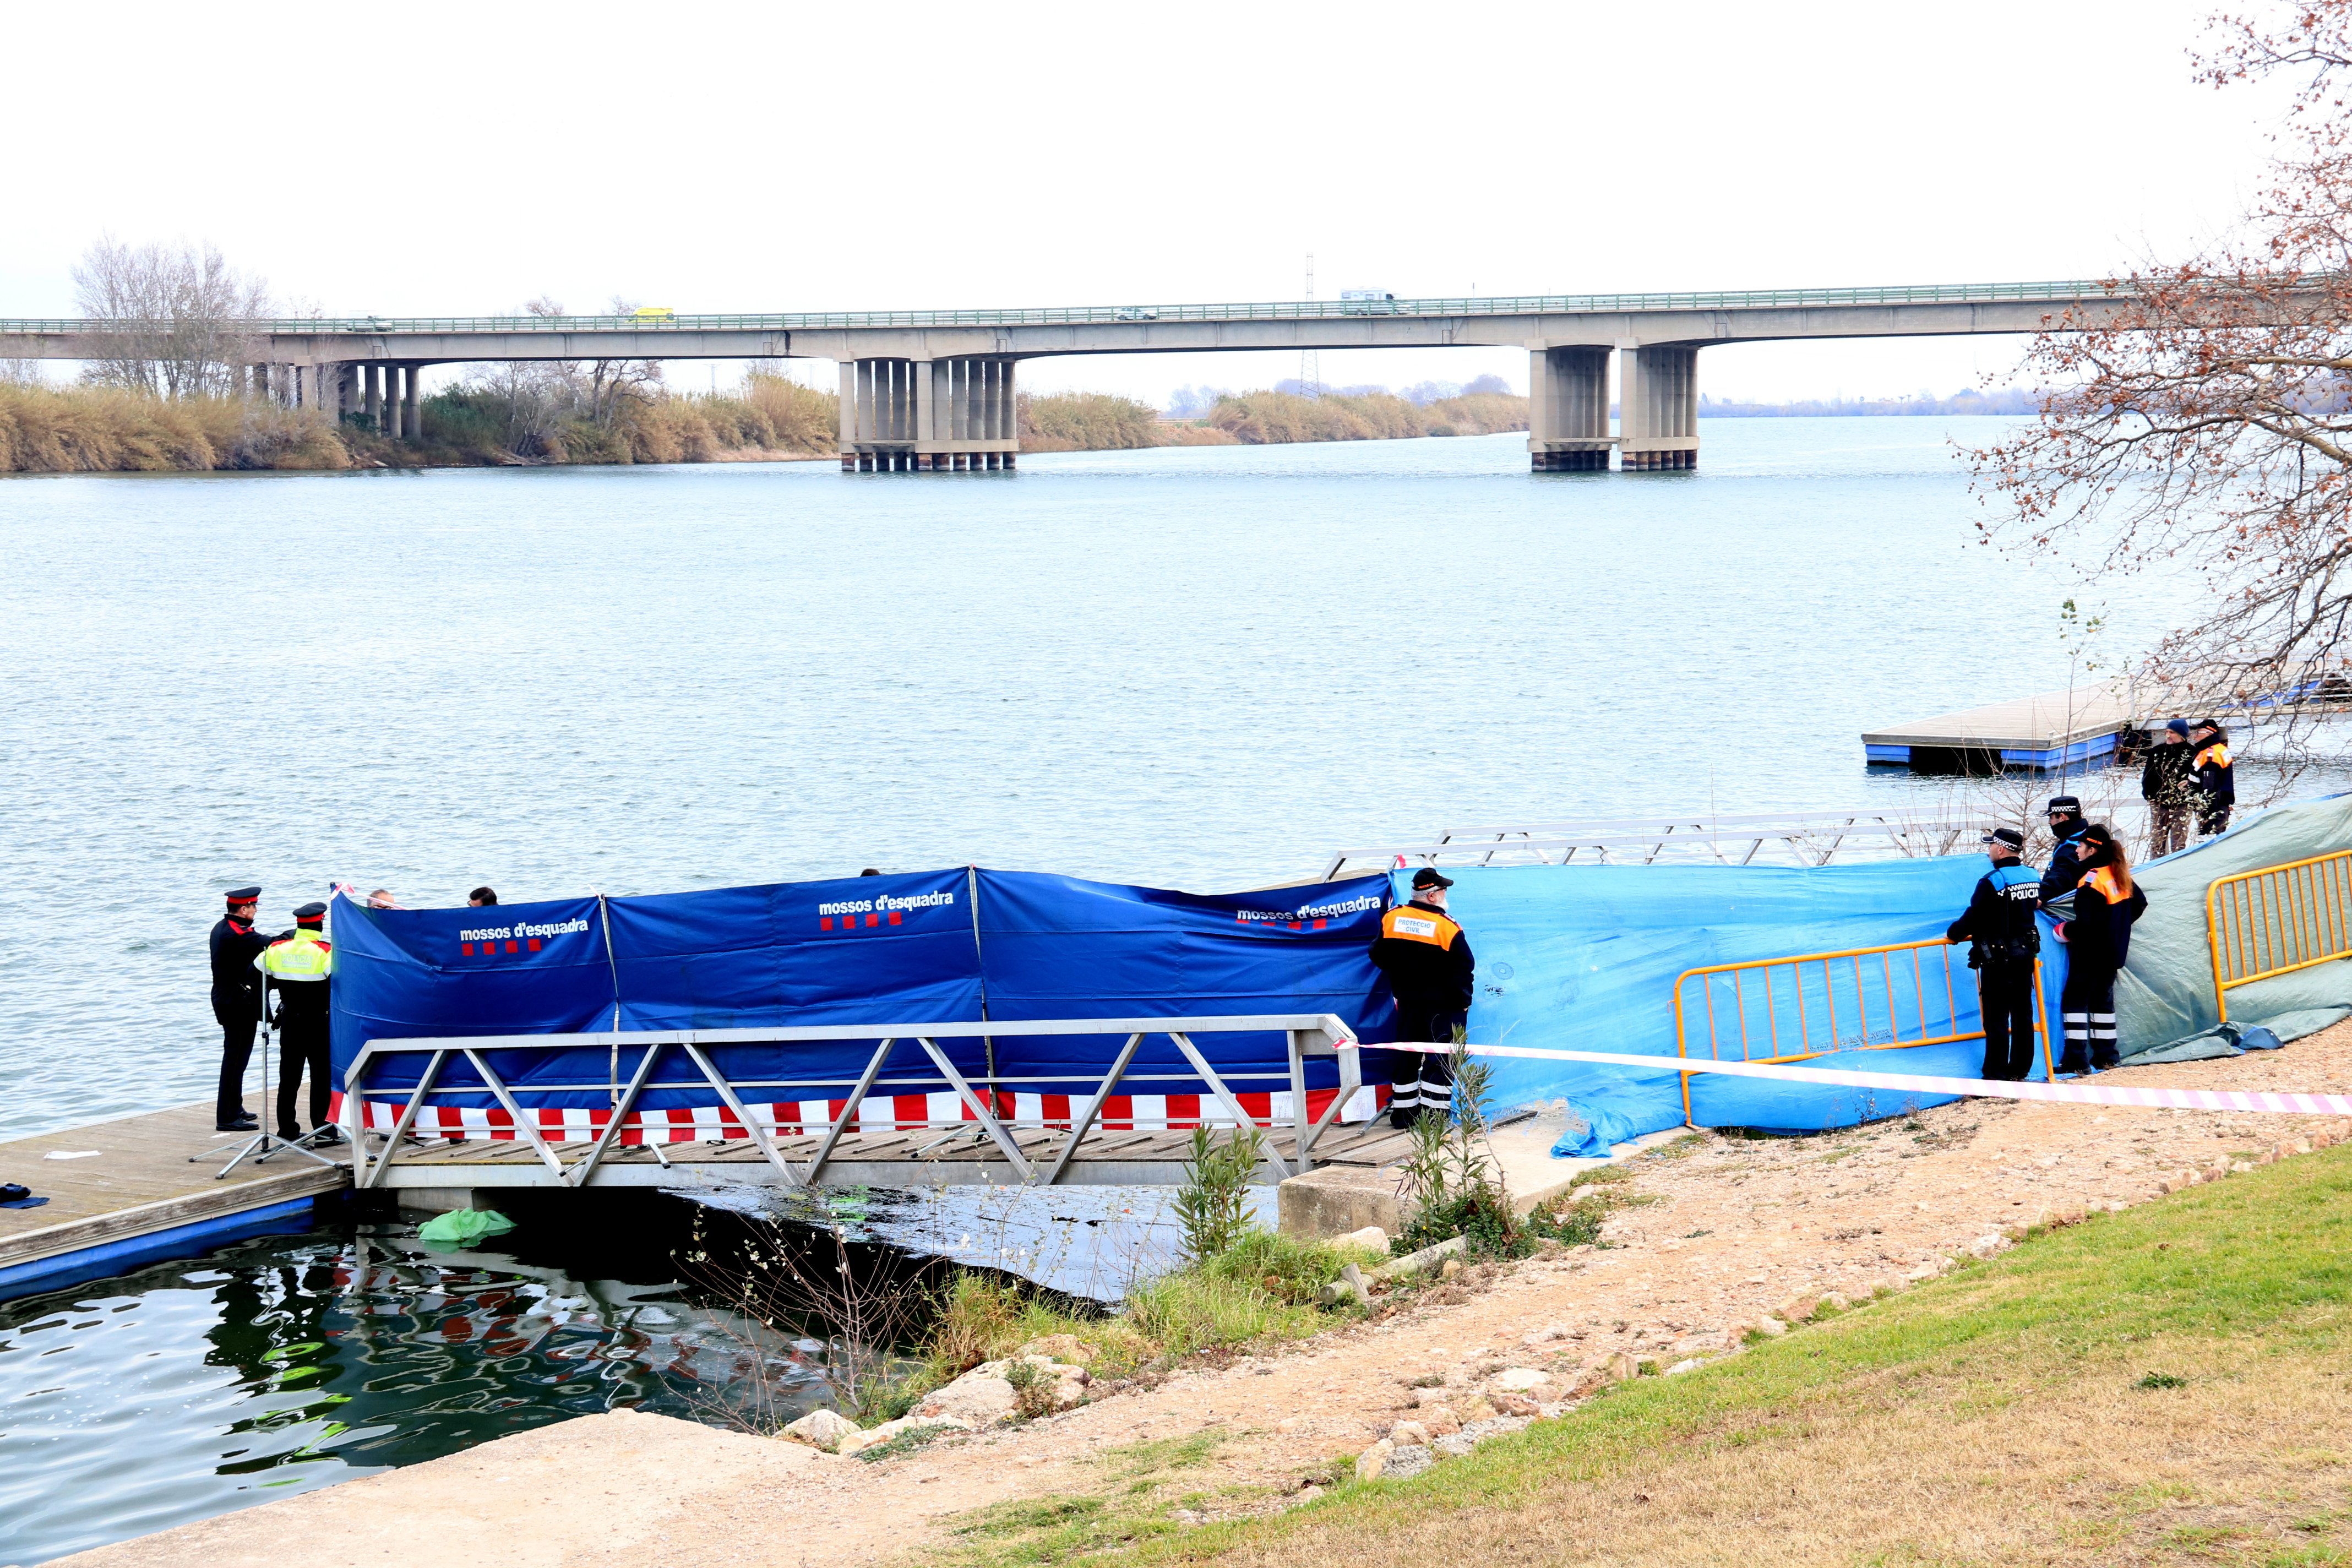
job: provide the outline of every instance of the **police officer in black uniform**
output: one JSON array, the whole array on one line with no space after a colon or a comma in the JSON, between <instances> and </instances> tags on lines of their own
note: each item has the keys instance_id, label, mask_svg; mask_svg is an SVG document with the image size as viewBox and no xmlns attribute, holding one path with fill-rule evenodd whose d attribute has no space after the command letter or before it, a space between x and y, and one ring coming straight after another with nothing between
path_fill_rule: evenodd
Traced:
<instances>
[{"instance_id":1,"label":"police officer in black uniform","mask_svg":"<svg viewBox=\"0 0 2352 1568\"><path fill-rule=\"evenodd\" d=\"M255 930L256 907L262 890L254 885L227 891L226 915L210 932L211 1004L223 1033L223 1053L216 1096L216 1131L251 1131L258 1122L243 1106L244 1080L262 1006L263 990L254 962L268 942Z\"/></svg>"},{"instance_id":2,"label":"police officer in black uniform","mask_svg":"<svg viewBox=\"0 0 2352 1568\"><path fill-rule=\"evenodd\" d=\"M1451 1044L1456 1028L1464 1025L1474 995L1475 960L1463 928L1445 911L1446 891L1454 883L1433 868L1423 868L1413 876L1412 900L1384 914L1381 936L1372 942L1369 957L1388 979L1397 1005L1396 1037L1402 1042ZM1397 1052L1392 1070L1391 1126L1405 1129L1421 1114L1447 1119L1452 1111L1451 1060L1447 1056Z\"/></svg>"},{"instance_id":3,"label":"police officer in black uniform","mask_svg":"<svg viewBox=\"0 0 2352 1568\"><path fill-rule=\"evenodd\" d=\"M2083 839L2089 826L2076 796L2063 795L2052 797L2047 808L2049 827L2056 845L2049 865L2040 878L2041 901L2046 906L2073 890L2087 873Z\"/></svg>"},{"instance_id":4,"label":"police officer in black uniform","mask_svg":"<svg viewBox=\"0 0 2352 1568\"><path fill-rule=\"evenodd\" d=\"M1968 965L1978 970L1985 1045L1982 1078L1992 1080L2023 1081L2032 1072L2034 1037L2034 966L2040 945L2036 916L2041 901L2041 882L2022 859L2023 837L2016 829L2002 827L1987 834L1983 840L1993 868L1975 885L1969 907L1947 930L1948 942L1972 943Z\"/></svg>"}]
</instances>

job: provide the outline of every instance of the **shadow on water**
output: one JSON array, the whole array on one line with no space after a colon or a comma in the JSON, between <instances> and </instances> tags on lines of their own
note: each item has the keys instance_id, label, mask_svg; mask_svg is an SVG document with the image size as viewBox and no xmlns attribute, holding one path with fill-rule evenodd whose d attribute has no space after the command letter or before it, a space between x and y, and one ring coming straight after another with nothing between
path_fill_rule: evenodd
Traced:
<instances>
[{"instance_id":1,"label":"shadow on water","mask_svg":"<svg viewBox=\"0 0 2352 1568\"><path fill-rule=\"evenodd\" d=\"M835 1325L811 1317L762 1323L729 1306L723 1286L746 1247L832 1247L835 1229L861 1289L921 1293L966 1266L1034 1279L1071 1307L1112 1300L1168 1254L1163 1194L1110 1189L1032 1193L840 1193L791 1204L768 1188L695 1194L513 1194L515 1230L472 1250L435 1249L416 1237L417 1213L357 1213L306 1232L245 1240L205 1257L0 1304L0 1563L28 1564L456 1451L572 1416L627 1406L717 1425L776 1424L835 1400L829 1375L846 1355ZM709 1261L689 1268L677 1256L697 1237Z\"/></svg>"},{"instance_id":2,"label":"shadow on water","mask_svg":"<svg viewBox=\"0 0 2352 1568\"><path fill-rule=\"evenodd\" d=\"M772 1400L807 1409L825 1401L823 1338L751 1323L684 1284L668 1254L693 1211L678 1200L633 1193L597 1205L592 1223L566 1225L520 1204L518 1230L476 1251L437 1251L417 1240L414 1215L247 1240L207 1256L0 1305L0 1561L26 1564L404 1464L416 1463L557 1420L625 1405L699 1420L723 1419L729 1389L755 1381Z\"/></svg>"}]
</instances>

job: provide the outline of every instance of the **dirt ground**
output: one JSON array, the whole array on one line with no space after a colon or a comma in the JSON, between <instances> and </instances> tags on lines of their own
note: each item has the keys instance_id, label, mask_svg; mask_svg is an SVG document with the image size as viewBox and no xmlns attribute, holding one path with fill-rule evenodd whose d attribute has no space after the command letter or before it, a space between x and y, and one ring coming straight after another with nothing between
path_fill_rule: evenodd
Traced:
<instances>
[{"instance_id":1,"label":"dirt ground","mask_svg":"<svg viewBox=\"0 0 2352 1568\"><path fill-rule=\"evenodd\" d=\"M929 1556L949 1541L952 1517L995 1502L1097 1490L1100 1472L1086 1461L1111 1447L1219 1430L1230 1436L1188 1483L1238 1512L1284 1508L1301 1479L1381 1437L1414 1401L1416 1378L1469 1390L1506 1369L1533 1368L1551 1374L1535 1398L1558 1402L1620 1350L1668 1362L1728 1351L1740 1332L1792 1295L1889 1288L2045 1207L2131 1205L2161 1194L2167 1176L2243 1159L2337 1123L2327 1119L1968 1101L1849 1133L1759 1142L1698 1134L1634 1158L1616 1191L1635 1200L1609 1221L1607 1245L1469 1275L1388 1317L986 1436L955 1440L875 1465L730 1436L718 1448L651 1416L587 1417L446 1458L66 1560L89 1565L236 1561L292 1542L310 1563L479 1561L480 1537L432 1526L447 1510L447 1481L502 1468L508 1445L525 1445L539 1475L577 1429L584 1464L560 1472L601 1478L550 1499L566 1526L500 1532L499 1557L587 1566L660 1558L666 1568L750 1563L844 1568ZM2116 1072L2108 1084L2352 1092L2352 1022L2271 1053ZM623 1508L602 1502L617 1426L635 1446L656 1481Z\"/></svg>"}]
</instances>

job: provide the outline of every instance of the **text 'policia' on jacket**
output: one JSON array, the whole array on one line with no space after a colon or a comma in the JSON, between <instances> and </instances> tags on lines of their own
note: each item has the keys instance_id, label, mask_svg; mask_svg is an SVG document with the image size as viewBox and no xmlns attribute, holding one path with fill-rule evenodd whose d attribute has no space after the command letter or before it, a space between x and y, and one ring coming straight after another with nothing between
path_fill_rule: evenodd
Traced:
<instances>
[{"instance_id":1,"label":"text 'policia' on jacket","mask_svg":"<svg viewBox=\"0 0 2352 1568\"><path fill-rule=\"evenodd\" d=\"M1442 910L1414 901L1391 910L1382 918L1381 936L1372 943L1370 956L1375 966L1381 970L1401 1004L1411 998L1455 1010L1466 1010L1472 1002L1475 961L1463 929Z\"/></svg>"},{"instance_id":2,"label":"text 'policia' on jacket","mask_svg":"<svg viewBox=\"0 0 2352 1568\"><path fill-rule=\"evenodd\" d=\"M1968 962L1970 968L1979 968L1990 963L2028 962L2039 952L2040 940L2035 917L2041 902L2041 877L2029 866L2013 861L1996 867L1977 883L1967 909L1948 929L1947 940L1955 942L1965 941L1973 943Z\"/></svg>"}]
</instances>

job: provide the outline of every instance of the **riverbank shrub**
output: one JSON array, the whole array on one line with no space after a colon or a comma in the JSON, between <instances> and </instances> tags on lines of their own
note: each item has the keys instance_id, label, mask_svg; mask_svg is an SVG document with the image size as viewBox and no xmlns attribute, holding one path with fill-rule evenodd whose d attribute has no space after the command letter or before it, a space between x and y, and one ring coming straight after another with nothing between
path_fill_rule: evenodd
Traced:
<instances>
[{"instance_id":1,"label":"riverbank shrub","mask_svg":"<svg viewBox=\"0 0 2352 1568\"><path fill-rule=\"evenodd\" d=\"M1037 394L1019 393L1016 401L1022 449L1030 452L1133 449L1174 444L1166 437L1156 409L1133 398L1101 393Z\"/></svg>"},{"instance_id":2,"label":"riverbank shrub","mask_svg":"<svg viewBox=\"0 0 2352 1568\"><path fill-rule=\"evenodd\" d=\"M54 386L0 381L0 472L119 472L281 468L330 469L352 467L351 455L323 415L225 396L169 400L127 389L89 386Z\"/></svg>"}]
</instances>

